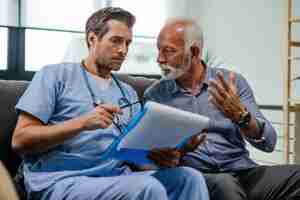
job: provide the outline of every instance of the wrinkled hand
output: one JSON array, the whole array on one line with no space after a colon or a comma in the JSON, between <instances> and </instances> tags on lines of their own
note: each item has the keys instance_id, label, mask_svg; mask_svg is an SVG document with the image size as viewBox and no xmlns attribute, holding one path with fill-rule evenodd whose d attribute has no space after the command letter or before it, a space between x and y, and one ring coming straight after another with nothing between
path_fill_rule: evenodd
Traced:
<instances>
[{"instance_id":1,"label":"wrinkled hand","mask_svg":"<svg viewBox=\"0 0 300 200\"><path fill-rule=\"evenodd\" d=\"M84 129L87 130L93 130L101 128L104 129L109 127L112 123L114 116L116 113L120 113L121 115L121 110L119 107L108 104L102 104L97 106L90 112L82 117L84 124Z\"/></svg>"},{"instance_id":2,"label":"wrinkled hand","mask_svg":"<svg viewBox=\"0 0 300 200\"><path fill-rule=\"evenodd\" d=\"M148 156L148 158L152 160L157 165L163 168L169 168L176 167L179 163L181 156L181 154L179 150L175 148L158 148L160 149L155 149L151 150Z\"/></svg>"},{"instance_id":3,"label":"wrinkled hand","mask_svg":"<svg viewBox=\"0 0 300 200\"><path fill-rule=\"evenodd\" d=\"M163 168L170 168L175 167L179 165L181 159L186 153L194 151L197 147L199 145L203 143L205 139L207 134L206 132L202 132L192 137L191 138L184 146L178 149L174 148L163 148L155 149L151 150L148 156L148 158L152 160L157 165Z\"/></svg>"},{"instance_id":4,"label":"wrinkled hand","mask_svg":"<svg viewBox=\"0 0 300 200\"><path fill-rule=\"evenodd\" d=\"M238 122L240 118L240 114L245 111L245 108L241 102L238 93L235 82L235 74L232 72L229 73L229 78L228 83L225 82L224 77L222 72L218 71L217 74L217 79L215 80L210 81L208 90L209 92L209 101L213 103L223 114L234 122Z\"/></svg>"}]
</instances>

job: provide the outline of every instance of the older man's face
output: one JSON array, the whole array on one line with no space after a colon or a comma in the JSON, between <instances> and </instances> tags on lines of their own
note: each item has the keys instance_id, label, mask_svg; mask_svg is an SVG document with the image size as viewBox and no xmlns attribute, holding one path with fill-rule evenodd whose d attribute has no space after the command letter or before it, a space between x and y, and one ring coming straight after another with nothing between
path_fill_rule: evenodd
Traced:
<instances>
[{"instance_id":1,"label":"older man's face","mask_svg":"<svg viewBox=\"0 0 300 200\"><path fill-rule=\"evenodd\" d=\"M161 68L163 75L171 79L175 79L179 77L185 73L189 67L190 64L189 55L185 50L184 41L184 27L179 25L170 25L164 27L161 31L158 38L157 46L159 53L157 60Z\"/></svg>"}]
</instances>

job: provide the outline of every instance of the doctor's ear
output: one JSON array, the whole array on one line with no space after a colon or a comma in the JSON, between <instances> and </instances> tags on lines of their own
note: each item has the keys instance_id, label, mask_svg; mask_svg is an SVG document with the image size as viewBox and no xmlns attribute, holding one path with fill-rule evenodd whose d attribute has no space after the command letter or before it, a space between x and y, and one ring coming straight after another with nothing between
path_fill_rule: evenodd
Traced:
<instances>
[{"instance_id":1,"label":"doctor's ear","mask_svg":"<svg viewBox=\"0 0 300 200\"><path fill-rule=\"evenodd\" d=\"M90 32L88 35L88 40L89 46L93 46L93 45L97 39L97 35L93 32Z\"/></svg>"}]
</instances>

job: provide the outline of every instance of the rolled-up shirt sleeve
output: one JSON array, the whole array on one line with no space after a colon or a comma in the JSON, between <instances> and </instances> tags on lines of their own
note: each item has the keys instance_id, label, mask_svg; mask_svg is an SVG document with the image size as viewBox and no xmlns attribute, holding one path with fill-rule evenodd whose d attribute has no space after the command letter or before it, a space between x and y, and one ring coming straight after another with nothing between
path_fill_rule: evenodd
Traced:
<instances>
[{"instance_id":1,"label":"rolled-up shirt sleeve","mask_svg":"<svg viewBox=\"0 0 300 200\"><path fill-rule=\"evenodd\" d=\"M260 139L256 139L256 140L246 137L245 137L248 142L256 148L266 152L272 152L275 148L277 137L276 131L270 122L270 121L265 118L259 109L256 103L252 90L249 85L245 78L241 75L237 73L237 86L239 91L239 95L241 100L243 104L251 114L254 118L255 117L259 127L260 127L262 132L262 136Z\"/></svg>"}]
</instances>

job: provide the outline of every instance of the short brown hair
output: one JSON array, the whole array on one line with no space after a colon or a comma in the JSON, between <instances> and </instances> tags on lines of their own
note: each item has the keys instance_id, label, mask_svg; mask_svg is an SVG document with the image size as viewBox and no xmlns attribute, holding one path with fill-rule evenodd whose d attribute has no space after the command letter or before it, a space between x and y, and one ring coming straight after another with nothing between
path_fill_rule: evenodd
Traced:
<instances>
[{"instance_id":1,"label":"short brown hair","mask_svg":"<svg viewBox=\"0 0 300 200\"><path fill-rule=\"evenodd\" d=\"M135 22L135 16L133 15L129 12L121 8L117 7L106 7L97 11L91 15L88 19L86 23L85 34L86 32L86 40L88 48L90 47L89 43L88 42L88 35L90 32L94 32L98 37L98 39L101 39L109 30L109 28L106 22L109 20L113 19L122 22L128 26L128 28L132 28Z\"/></svg>"}]
</instances>

